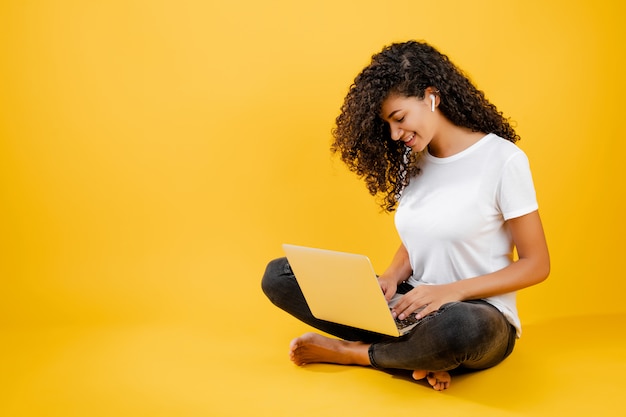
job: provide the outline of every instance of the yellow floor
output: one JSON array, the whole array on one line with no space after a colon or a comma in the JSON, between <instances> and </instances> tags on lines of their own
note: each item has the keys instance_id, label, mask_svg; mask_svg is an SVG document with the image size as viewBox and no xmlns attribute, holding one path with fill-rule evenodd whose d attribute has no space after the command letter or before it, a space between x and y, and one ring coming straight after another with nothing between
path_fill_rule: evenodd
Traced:
<instances>
[{"instance_id":1,"label":"yellow floor","mask_svg":"<svg viewBox=\"0 0 626 417\"><path fill-rule=\"evenodd\" d=\"M256 323L275 323L268 325L243 324L227 333L219 325L219 334L214 334L211 323L191 322L47 328L6 329L0 353L2 392L0 399L0 416L94 417L110 416L375 416L426 412L431 415L496 416L626 416L624 397L626 366L626 338L623 331L626 316L572 318L526 325L524 335L512 356L496 368L475 374L457 377L448 391L439 393L402 375L393 375L367 368L317 365L298 368L286 359L289 339L309 329L268 305L261 308Z\"/></svg>"}]
</instances>

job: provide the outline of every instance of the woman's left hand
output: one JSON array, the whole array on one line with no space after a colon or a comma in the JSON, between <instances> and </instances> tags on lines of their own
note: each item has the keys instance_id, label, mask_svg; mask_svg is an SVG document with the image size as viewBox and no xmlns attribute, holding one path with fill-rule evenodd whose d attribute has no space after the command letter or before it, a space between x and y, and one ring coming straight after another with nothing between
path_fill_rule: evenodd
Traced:
<instances>
[{"instance_id":1,"label":"woman's left hand","mask_svg":"<svg viewBox=\"0 0 626 417\"><path fill-rule=\"evenodd\" d=\"M460 295L455 293L452 286L448 284L442 285L421 285L416 287L404 295L393 308L392 314L401 320L416 312L416 317L420 319L431 313L436 311L443 305L447 303L461 300Z\"/></svg>"}]
</instances>

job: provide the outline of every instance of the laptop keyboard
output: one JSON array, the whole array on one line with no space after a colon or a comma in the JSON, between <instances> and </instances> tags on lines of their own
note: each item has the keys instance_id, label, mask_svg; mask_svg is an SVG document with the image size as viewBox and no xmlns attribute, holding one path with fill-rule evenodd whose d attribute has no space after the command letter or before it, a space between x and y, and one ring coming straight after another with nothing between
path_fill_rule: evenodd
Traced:
<instances>
[{"instance_id":1,"label":"laptop keyboard","mask_svg":"<svg viewBox=\"0 0 626 417\"><path fill-rule=\"evenodd\" d=\"M398 329L400 329L400 330L413 325L419 321L416 317L416 313L411 313L413 314L410 314L405 318L401 320L397 318L395 320Z\"/></svg>"}]
</instances>

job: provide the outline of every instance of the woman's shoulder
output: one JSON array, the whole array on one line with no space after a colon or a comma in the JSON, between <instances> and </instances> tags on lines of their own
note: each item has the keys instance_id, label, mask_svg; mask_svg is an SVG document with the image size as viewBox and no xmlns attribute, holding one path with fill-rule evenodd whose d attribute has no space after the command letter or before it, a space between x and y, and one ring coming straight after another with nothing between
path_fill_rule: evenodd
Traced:
<instances>
[{"instance_id":1,"label":"woman's shoulder","mask_svg":"<svg viewBox=\"0 0 626 417\"><path fill-rule=\"evenodd\" d=\"M515 143L507 139L497 135L493 133L489 133L485 138L485 145L484 150L492 152L506 158L516 155L520 155L525 154L523 150Z\"/></svg>"}]
</instances>

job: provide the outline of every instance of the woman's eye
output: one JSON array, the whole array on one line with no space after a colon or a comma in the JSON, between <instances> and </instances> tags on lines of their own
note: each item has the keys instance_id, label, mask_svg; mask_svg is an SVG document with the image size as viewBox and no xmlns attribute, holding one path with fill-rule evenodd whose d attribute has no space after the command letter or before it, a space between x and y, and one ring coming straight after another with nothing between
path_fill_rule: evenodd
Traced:
<instances>
[{"instance_id":1,"label":"woman's eye","mask_svg":"<svg viewBox=\"0 0 626 417\"><path fill-rule=\"evenodd\" d=\"M398 119L397 118L397 122L399 122L399 123L403 122L405 117L404 116L402 117Z\"/></svg>"}]
</instances>

